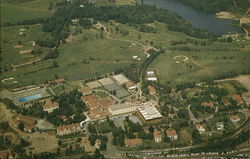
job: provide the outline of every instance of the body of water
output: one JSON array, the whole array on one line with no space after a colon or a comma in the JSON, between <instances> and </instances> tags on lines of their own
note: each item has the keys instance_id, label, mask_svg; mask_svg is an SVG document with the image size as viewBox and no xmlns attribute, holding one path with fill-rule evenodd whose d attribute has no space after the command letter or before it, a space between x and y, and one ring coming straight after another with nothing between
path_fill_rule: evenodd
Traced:
<instances>
[{"instance_id":1,"label":"body of water","mask_svg":"<svg viewBox=\"0 0 250 159\"><path fill-rule=\"evenodd\" d=\"M37 99L42 98L42 95L40 94L36 94L31 96L19 98L19 102L25 102Z\"/></svg>"},{"instance_id":2,"label":"body of water","mask_svg":"<svg viewBox=\"0 0 250 159\"><path fill-rule=\"evenodd\" d=\"M185 19L191 23L194 27L202 29L205 29L216 34L222 35L227 34L231 32L243 33L243 31L241 27L232 25L233 20L221 19L216 18L215 15L202 12L184 4L176 0L144 0L144 4L149 4L154 5L158 7L164 8L172 12L174 12L180 15Z\"/></svg>"}]
</instances>

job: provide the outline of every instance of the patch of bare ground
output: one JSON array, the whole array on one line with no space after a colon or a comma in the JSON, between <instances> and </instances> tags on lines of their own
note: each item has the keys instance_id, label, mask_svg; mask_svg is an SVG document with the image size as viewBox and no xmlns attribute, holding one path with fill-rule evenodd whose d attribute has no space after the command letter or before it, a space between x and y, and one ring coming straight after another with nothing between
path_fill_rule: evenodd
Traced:
<instances>
[{"instance_id":1,"label":"patch of bare ground","mask_svg":"<svg viewBox=\"0 0 250 159\"><path fill-rule=\"evenodd\" d=\"M29 49L27 50L23 50L19 51L19 54L26 54L31 52L32 50L33 49Z\"/></svg>"},{"instance_id":2,"label":"patch of bare ground","mask_svg":"<svg viewBox=\"0 0 250 159\"><path fill-rule=\"evenodd\" d=\"M13 46L14 48L18 49L23 48L23 45L17 45Z\"/></svg>"},{"instance_id":3,"label":"patch of bare ground","mask_svg":"<svg viewBox=\"0 0 250 159\"><path fill-rule=\"evenodd\" d=\"M218 12L220 13L216 13L216 17L218 18L225 19L229 19L238 20L238 19L235 15L230 12Z\"/></svg>"},{"instance_id":4,"label":"patch of bare ground","mask_svg":"<svg viewBox=\"0 0 250 159\"><path fill-rule=\"evenodd\" d=\"M64 40L68 43L74 42L73 41L73 37L74 36L70 35L67 37L68 38Z\"/></svg>"}]
</instances>

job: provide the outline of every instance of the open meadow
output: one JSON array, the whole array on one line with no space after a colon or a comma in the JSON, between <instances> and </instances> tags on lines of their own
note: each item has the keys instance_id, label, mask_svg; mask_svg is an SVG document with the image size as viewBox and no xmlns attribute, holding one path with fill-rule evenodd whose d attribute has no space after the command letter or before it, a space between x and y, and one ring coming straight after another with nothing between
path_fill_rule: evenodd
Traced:
<instances>
[{"instance_id":1,"label":"open meadow","mask_svg":"<svg viewBox=\"0 0 250 159\"><path fill-rule=\"evenodd\" d=\"M48 8L50 2L55 2L59 0L34 0L21 3L18 3L10 2L7 0L3 0L5 1L1 1L1 24L10 23L14 23L29 19L40 18L46 18L50 16L54 11L53 10L49 11Z\"/></svg>"},{"instance_id":2,"label":"open meadow","mask_svg":"<svg viewBox=\"0 0 250 159\"><path fill-rule=\"evenodd\" d=\"M236 41L229 44L217 43L204 47L198 47L211 50L209 51L179 51L177 50L168 52L159 56L148 68L152 70L156 70L159 77L160 83L165 84L170 83L174 85L176 84L188 82L200 82L206 79L221 78L235 74L241 74L245 72L249 72L250 70L249 59L250 61L250 53L248 47L243 48L239 47L242 45L249 46L249 41L240 43ZM238 48L241 50L239 51L210 51L214 48L227 48L231 49Z\"/></svg>"}]
</instances>

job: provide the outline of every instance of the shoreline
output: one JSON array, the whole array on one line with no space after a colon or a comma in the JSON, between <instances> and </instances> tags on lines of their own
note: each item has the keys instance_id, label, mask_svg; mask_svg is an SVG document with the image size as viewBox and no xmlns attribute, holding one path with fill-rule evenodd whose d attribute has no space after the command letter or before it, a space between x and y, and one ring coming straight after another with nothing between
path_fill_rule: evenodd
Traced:
<instances>
[{"instance_id":1,"label":"shoreline","mask_svg":"<svg viewBox=\"0 0 250 159\"><path fill-rule=\"evenodd\" d=\"M250 16L245 17L247 16L245 15L244 15L240 17L235 16L233 13L229 12L221 11L223 12L219 12L215 14L215 17L221 19L236 20L240 21L239 22L239 25L244 31L246 35L247 38L249 36L249 32L244 27L242 24L250 24ZM246 11L249 12L249 11L250 10Z\"/></svg>"}]
</instances>

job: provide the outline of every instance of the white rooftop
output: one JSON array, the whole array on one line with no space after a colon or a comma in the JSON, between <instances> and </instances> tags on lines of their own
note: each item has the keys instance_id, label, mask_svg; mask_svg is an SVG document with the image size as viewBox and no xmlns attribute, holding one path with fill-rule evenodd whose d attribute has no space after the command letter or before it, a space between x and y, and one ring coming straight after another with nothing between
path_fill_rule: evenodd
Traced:
<instances>
[{"instance_id":1,"label":"white rooftop","mask_svg":"<svg viewBox=\"0 0 250 159\"><path fill-rule=\"evenodd\" d=\"M137 108L140 113L144 118L146 120L150 120L155 119L163 117L162 116L159 111L154 107L156 106L142 106Z\"/></svg>"},{"instance_id":2,"label":"white rooftop","mask_svg":"<svg viewBox=\"0 0 250 159\"><path fill-rule=\"evenodd\" d=\"M113 84L115 83L108 77L107 78L103 78L99 80L98 80L103 86Z\"/></svg>"},{"instance_id":3,"label":"white rooftop","mask_svg":"<svg viewBox=\"0 0 250 159\"><path fill-rule=\"evenodd\" d=\"M117 82L119 85L120 85L129 81L129 79L122 74L117 74L119 75L114 75L113 77Z\"/></svg>"}]
</instances>

